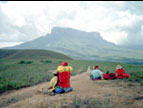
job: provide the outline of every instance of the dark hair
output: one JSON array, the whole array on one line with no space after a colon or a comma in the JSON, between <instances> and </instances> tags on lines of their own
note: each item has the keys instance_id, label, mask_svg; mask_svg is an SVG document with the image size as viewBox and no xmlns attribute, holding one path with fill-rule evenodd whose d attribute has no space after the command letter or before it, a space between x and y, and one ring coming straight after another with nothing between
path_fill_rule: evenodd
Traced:
<instances>
[{"instance_id":1,"label":"dark hair","mask_svg":"<svg viewBox=\"0 0 143 108\"><path fill-rule=\"evenodd\" d=\"M107 71L106 74L109 74L109 71Z\"/></svg>"},{"instance_id":2,"label":"dark hair","mask_svg":"<svg viewBox=\"0 0 143 108\"><path fill-rule=\"evenodd\" d=\"M100 67L97 65L93 67L95 68L93 69L98 69Z\"/></svg>"},{"instance_id":3,"label":"dark hair","mask_svg":"<svg viewBox=\"0 0 143 108\"><path fill-rule=\"evenodd\" d=\"M55 72L54 76L58 76L57 72L56 74Z\"/></svg>"}]
</instances>

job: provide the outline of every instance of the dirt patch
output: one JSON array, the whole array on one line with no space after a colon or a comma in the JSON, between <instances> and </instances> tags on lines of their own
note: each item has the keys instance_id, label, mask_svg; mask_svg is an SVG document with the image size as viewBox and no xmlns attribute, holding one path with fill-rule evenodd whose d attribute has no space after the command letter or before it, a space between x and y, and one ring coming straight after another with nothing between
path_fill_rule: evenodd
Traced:
<instances>
[{"instance_id":1,"label":"dirt patch","mask_svg":"<svg viewBox=\"0 0 143 108\"><path fill-rule=\"evenodd\" d=\"M143 90L141 86L137 84L135 84L131 86L129 86L129 84L122 81L119 83L118 83L114 80L104 80L92 81L89 76L91 71L89 67L88 66L87 72L80 74L71 77L71 86L73 89L73 91L68 93L62 94L56 94L55 96L51 96L45 95L41 93L37 93L37 90L41 89L39 88L43 88L46 90L49 86L49 82L43 83L40 84L32 87L24 88L19 90L15 90L5 93L0 96L0 107L3 108L39 108L44 106L49 107L47 106L57 107L61 106L61 103L66 104L71 103L75 97L77 97L81 99L87 99L88 97L96 99L99 101L107 101L109 102L111 107L114 108L123 108L121 107L128 108L143 108L143 99L136 98L142 95L143 97Z\"/></svg>"}]
</instances>

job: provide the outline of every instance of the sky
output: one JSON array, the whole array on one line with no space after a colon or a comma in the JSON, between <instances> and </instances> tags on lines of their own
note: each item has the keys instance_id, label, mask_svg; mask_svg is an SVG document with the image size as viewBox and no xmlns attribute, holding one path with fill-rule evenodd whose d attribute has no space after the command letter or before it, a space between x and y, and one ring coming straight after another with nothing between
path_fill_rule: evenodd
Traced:
<instances>
[{"instance_id":1,"label":"sky","mask_svg":"<svg viewBox=\"0 0 143 108\"><path fill-rule=\"evenodd\" d=\"M119 45L143 45L143 1L10 1L6 2L0 1L0 48L4 47L17 45L24 42L32 40L50 33L52 28L56 26L61 27L70 27L75 29L82 30L88 32L99 32L104 39Z\"/></svg>"}]
</instances>

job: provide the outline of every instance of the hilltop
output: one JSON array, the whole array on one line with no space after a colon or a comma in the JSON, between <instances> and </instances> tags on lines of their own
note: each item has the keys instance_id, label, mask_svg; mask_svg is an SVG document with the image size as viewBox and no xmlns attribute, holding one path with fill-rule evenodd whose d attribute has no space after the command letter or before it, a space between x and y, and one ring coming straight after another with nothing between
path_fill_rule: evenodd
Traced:
<instances>
[{"instance_id":1,"label":"hilltop","mask_svg":"<svg viewBox=\"0 0 143 108\"><path fill-rule=\"evenodd\" d=\"M41 49L37 50L36 49L30 50L23 50L25 49L17 50L19 49L15 50L11 49L11 50L4 49L0 49L0 59L50 59L48 58L53 59L71 59L71 58L65 55L54 51L46 50L39 50Z\"/></svg>"}]
</instances>

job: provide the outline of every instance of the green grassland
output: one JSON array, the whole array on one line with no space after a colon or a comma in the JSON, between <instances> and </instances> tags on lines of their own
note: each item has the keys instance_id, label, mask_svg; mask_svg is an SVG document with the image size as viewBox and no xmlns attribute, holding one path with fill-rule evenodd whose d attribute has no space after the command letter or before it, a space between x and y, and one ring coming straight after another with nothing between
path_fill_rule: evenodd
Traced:
<instances>
[{"instance_id":1,"label":"green grassland","mask_svg":"<svg viewBox=\"0 0 143 108\"><path fill-rule=\"evenodd\" d=\"M12 50L14 49L9 50L5 49L1 49L0 52L0 59L43 59L47 58L45 59L49 58L64 59L71 59L71 58L63 54L56 52L48 50L33 50L35 49L31 50L32 49L28 50L29 49L25 50Z\"/></svg>"},{"instance_id":2,"label":"green grassland","mask_svg":"<svg viewBox=\"0 0 143 108\"><path fill-rule=\"evenodd\" d=\"M36 60L29 59L25 60L16 60L12 59L14 60L8 60L1 62L0 69L0 92L6 91L12 89L18 89L22 87L32 86L33 85L37 84L41 82L49 81L52 77L53 76L52 73L48 72L50 70L56 70L59 63L64 62L62 61L66 61L70 64L69 65L73 67L73 73L72 71L71 75L74 75L78 73L85 72L87 68L88 64L86 62L78 61L63 59L54 59L40 60L42 59Z\"/></svg>"},{"instance_id":3,"label":"green grassland","mask_svg":"<svg viewBox=\"0 0 143 108\"><path fill-rule=\"evenodd\" d=\"M131 75L129 79L124 79L124 81L128 81L135 82L142 84L143 84L143 64L131 64L112 62L103 62L95 61L77 60L73 60L70 58L66 56L61 54L60 56L53 53L52 52L49 56L48 54L44 56L42 56L38 51L36 52L32 54L29 52L22 52L24 53L23 56L19 56L13 53L8 55L6 55L0 59L0 93L13 89L18 89L24 87L32 86L37 84L43 82L49 81L53 76L52 73L48 72L50 70L56 70L59 63L64 62L62 61L67 61L70 66L72 66L73 70L73 72L71 72L71 75L74 75L79 74L86 71L88 66L92 67L91 68L91 70L94 65L99 65L99 68L103 71L105 72L108 71L111 73L115 73L115 68L118 64L122 65L125 71L125 73L129 73ZM17 53L23 51L16 51ZM34 51L33 49L32 52ZM28 55L29 53L29 57ZM31 59L30 57L31 55Z\"/></svg>"}]
</instances>

